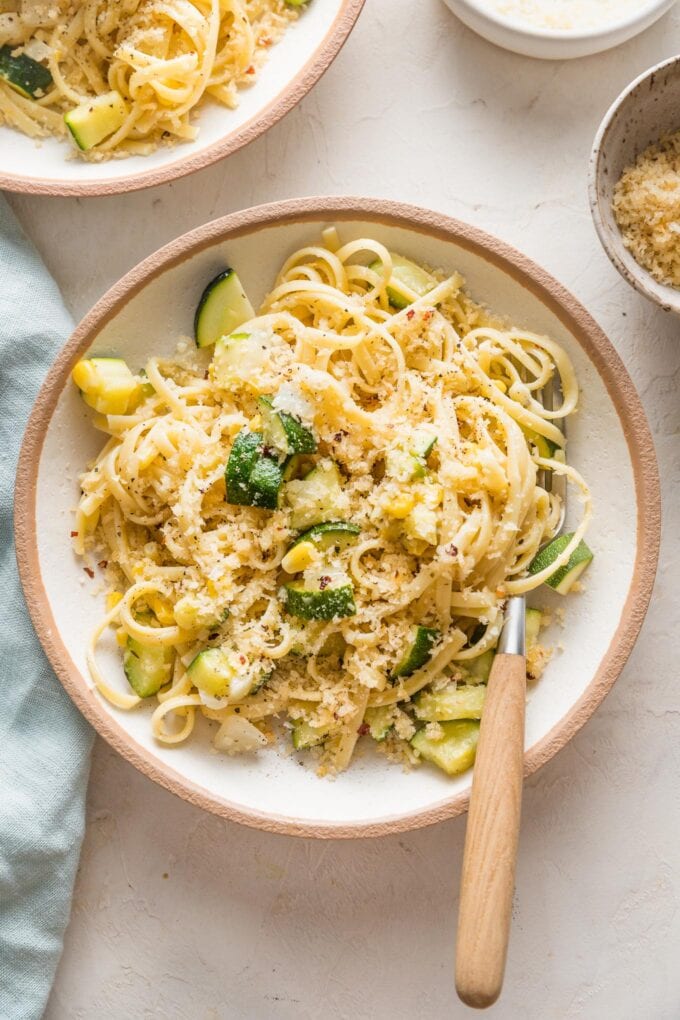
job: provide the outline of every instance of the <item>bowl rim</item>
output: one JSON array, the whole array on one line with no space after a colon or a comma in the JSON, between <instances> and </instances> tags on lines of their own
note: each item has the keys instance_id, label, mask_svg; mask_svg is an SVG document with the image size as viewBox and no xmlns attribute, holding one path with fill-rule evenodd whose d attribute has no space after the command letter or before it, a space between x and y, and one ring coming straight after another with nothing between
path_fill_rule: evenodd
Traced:
<instances>
[{"instance_id":1,"label":"bowl rim","mask_svg":"<svg viewBox=\"0 0 680 1020\"><path fill-rule=\"evenodd\" d=\"M214 244L285 223L361 220L398 227L452 242L494 264L539 298L577 339L599 373L623 423L634 473L637 511L636 557L632 579L617 628L590 684L566 714L545 736L525 752L525 775L531 774L557 754L587 721L613 685L630 654L648 607L654 582L659 545L661 508L659 478L653 441L641 401L616 350L583 306L554 278L508 244L472 226L436 212L388 200L347 197L310 197L261 205L212 221L170 242L137 265L104 294L76 328L53 362L30 414L19 457L15 495L15 545L20 578L31 618L45 653L67 693L100 735L138 770L174 794L225 819L281 834L323 838L379 837L425 826L459 815L467 809L470 791L463 791L426 807L389 817L350 822L301 820L249 809L211 793L164 764L134 741L87 685L65 647L53 619L41 575L36 528L36 491L39 462L46 430L67 383L72 366L96 336L99 330L156 276Z\"/></svg>"},{"instance_id":2,"label":"bowl rim","mask_svg":"<svg viewBox=\"0 0 680 1020\"><path fill-rule=\"evenodd\" d=\"M675 0L649 0L646 7L603 27L588 30L574 29L541 28L515 21L510 17L481 6L480 0L452 0L469 12L517 36L540 40L547 40L553 42L576 43L594 40L604 40L613 34L630 31L652 14L666 6L670 7Z\"/></svg>"},{"instance_id":3,"label":"bowl rim","mask_svg":"<svg viewBox=\"0 0 680 1020\"><path fill-rule=\"evenodd\" d=\"M642 85L667 68L675 66L680 70L680 56L676 55L666 59L645 70L626 86L614 100L605 114L598 128L593 142L589 159L588 176L588 192L590 209L595 228L603 249L612 264L626 282L664 311L680 313L680 291L677 291L677 299L672 301L672 288L668 288L669 296L668 300L663 299L650 284L654 279L648 271L633 259L634 266L629 266L621 257L616 247L610 243L609 236L600 208L599 186L603 173L603 163L609 133L616 117L624 108L626 104ZM659 287L658 281L654 281Z\"/></svg>"},{"instance_id":4,"label":"bowl rim","mask_svg":"<svg viewBox=\"0 0 680 1020\"><path fill-rule=\"evenodd\" d=\"M236 130L198 152L183 154L183 146L179 143L173 151L178 153L177 158L161 166L120 177L78 181L74 180L23 176L0 172L0 190L56 197L103 197L145 189L185 177L209 166L233 154L266 132L296 106L324 75L346 42L361 13L365 0L341 0L336 16L325 35L308 60L293 78L287 80L274 98ZM65 170L70 165L64 160Z\"/></svg>"}]
</instances>

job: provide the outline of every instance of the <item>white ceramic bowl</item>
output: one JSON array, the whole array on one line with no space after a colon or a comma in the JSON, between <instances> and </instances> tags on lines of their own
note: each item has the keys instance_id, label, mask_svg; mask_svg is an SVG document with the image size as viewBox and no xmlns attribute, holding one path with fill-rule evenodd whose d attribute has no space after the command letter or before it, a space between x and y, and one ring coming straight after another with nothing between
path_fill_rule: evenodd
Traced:
<instances>
[{"instance_id":1,"label":"white ceramic bowl","mask_svg":"<svg viewBox=\"0 0 680 1020\"><path fill-rule=\"evenodd\" d=\"M239 92L239 105L234 111L212 102L201 109L196 122L200 130L196 140L156 151L148 156L136 156L99 163L91 163L69 157L71 146L67 140L51 138L38 143L13 129L0 125L0 190L53 195L109 195L153 186L187 175L231 154L261 135L296 105L326 71L346 40L362 9L365 0L313 0L270 53L253 86Z\"/></svg>"},{"instance_id":2,"label":"white ceramic bowl","mask_svg":"<svg viewBox=\"0 0 680 1020\"><path fill-rule=\"evenodd\" d=\"M254 304L263 298L285 258L298 247L317 241L323 227L336 222L345 240L373 234L391 248L429 264L463 272L473 296L526 327L551 334L565 345L574 361L582 389L582 405L570 428L570 456L592 485L596 515L588 539L596 553L584 594L568 600L566 629L552 635L565 645L529 696L526 737L526 768L531 772L552 757L587 720L616 679L634 643L651 594L659 535L659 491L654 449L641 405L624 367L608 340L576 300L548 275L504 243L447 217L391 202L321 197L273 204L237 213L187 234L143 262L108 292L78 327L52 367L32 413L22 450L16 488L16 544L21 576L29 609L44 649L67 691L98 732L144 773L186 799L227 818L281 832L319 836L375 836L424 825L458 814L467 807L471 774L451 779L427 766L406 774L367 747L347 772L333 781L323 780L281 752L262 752L258 757L226 758L213 753L203 726L187 744L174 748L155 744L146 708L127 713L115 710L92 690L85 662L85 638L102 614L102 596L72 553L69 538L79 470L101 447L101 439L68 376L75 361L89 353L118 353L137 367L153 352L172 353L178 335L191 333L195 303L206 281L227 264L236 268ZM119 654L114 640L102 663L111 680L121 675ZM561 598L545 590L540 603L557 604ZM578 517L578 501L573 499L570 514Z\"/></svg>"},{"instance_id":3,"label":"white ceramic bowl","mask_svg":"<svg viewBox=\"0 0 680 1020\"><path fill-rule=\"evenodd\" d=\"M674 57L647 70L628 86L614 102L599 127L592 149L589 171L589 192L591 212L599 238L612 263L628 283L665 310L680 314L680 290L662 284L637 262L625 246L612 209L613 190L625 167L632 163L640 153L666 133L680 129L680 58Z\"/></svg>"},{"instance_id":4,"label":"white ceramic bowl","mask_svg":"<svg viewBox=\"0 0 680 1020\"><path fill-rule=\"evenodd\" d=\"M671 8L675 0L642 0L639 9L634 14L615 20L605 27L596 29L573 29L565 30L538 28L523 24L517 19L491 12L485 0L444 0L448 7L470 28L489 41L501 47L526 56L544 59L566 59L587 56L619 45L645 30Z\"/></svg>"}]
</instances>

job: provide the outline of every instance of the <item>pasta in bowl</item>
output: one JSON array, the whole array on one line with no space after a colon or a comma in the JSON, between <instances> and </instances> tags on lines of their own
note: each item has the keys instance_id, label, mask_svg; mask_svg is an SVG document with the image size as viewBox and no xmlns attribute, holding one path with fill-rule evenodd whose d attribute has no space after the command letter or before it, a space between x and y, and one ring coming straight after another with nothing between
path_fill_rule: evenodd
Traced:
<instances>
[{"instance_id":1,"label":"pasta in bowl","mask_svg":"<svg viewBox=\"0 0 680 1020\"><path fill-rule=\"evenodd\" d=\"M566 595L593 556L582 539L591 513L589 489L579 473L566 463L563 421L576 409L579 387L564 349L547 337L503 326L467 296L459 273L441 278L368 237L343 245L331 227L324 245L305 247L288 258L257 316L232 269L223 270L207 287L196 314L196 348L167 361L152 357L136 377L122 360L97 358L78 362L72 376L110 440L84 477L74 536L77 553L106 564L115 588L89 654L89 669L100 692L119 708L135 708L145 697L159 700L151 722L157 739L171 745L189 738L197 710L220 723L215 746L233 752L254 750L275 740L274 724L283 717L295 749L319 748L319 771L344 771L363 732L373 737L389 756L414 764L425 757L454 775L472 764L488 675L508 596L532 591L546 581ZM561 501L540 483L544 470L566 474L583 496L584 517L566 542L551 543L561 518ZM111 688L96 665L95 643L105 626L117 625L130 692ZM536 680L548 653L536 642L542 614L533 607L529 675ZM547 409L536 396L557 372L565 396L561 408Z\"/></svg>"},{"instance_id":2,"label":"pasta in bowl","mask_svg":"<svg viewBox=\"0 0 680 1020\"><path fill-rule=\"evenodd\" d=\"M82 327L58 365L58 405L40 451L35 526L45 592L26 590L31 611L42 598L48 653L100 731L162 783L228 816L284 830L344 835L393 830L452 814L464 807L486 683L508 595L528 591L531 689L526 720L529 769L560 745L553 734L569 733L570 705L595 697L590 683L607 656L613 630L628 631L625 606L636 566L635 536L623 522L613 543L597 521L603 504L616 521L630 521L638 467L626 468L626 441L613 404L580 341L527 285L520 286L474 232L442 220L444 237L409 228L418 212L361 216L323 199L323 214L295 215L295 203L256 211L197 232L141 270ZM567 475L571 488L566 535L553 542L561 507L543 483L547 470ZM74 533L76 590L63 582L66 528ZM541 403L545 380L561 376L562 406ZM581 542L593 507L587 539L597 563L575 584L590 557ZM68 673L60 650L48 648L53 633L68 641ZM87 462L75 515L72 486ZM612 458L592 457L605 441ZM623 557L622 527L633 544ZM64 480L47 481L60 463Z\"/></svg>"},{"instance_id":3,"label":"pasta in bowl","mask_svg":"<svg viewBox=\"0 0 680 1020\"><path fill-rule=\"evenodd\" d=\"M184 174L235 150L275 121L303 95L330 63L358 16L362 0L210 0L8 0L0 8L0 184L14 190L105 193L149 185Z\"/></svg>"}]
</instances>

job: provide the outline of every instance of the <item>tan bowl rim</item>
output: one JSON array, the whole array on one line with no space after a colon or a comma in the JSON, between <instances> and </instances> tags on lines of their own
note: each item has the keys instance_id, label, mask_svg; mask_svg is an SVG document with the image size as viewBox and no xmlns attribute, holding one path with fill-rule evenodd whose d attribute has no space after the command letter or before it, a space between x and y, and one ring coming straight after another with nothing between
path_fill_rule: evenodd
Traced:
<instances>
[{"instance_id":1,"label":"tan bowl rim","mask_svg":"<svg viewBox=\"0 0 680 1020\"><path fill-rule=\"evenodd\" d=\"M0 173L0 190L57 197L75 196L88 197L110 196L152 187L187 176L233 154L266 132L303 99L325 73L341 50L361 13L365 0L342 0L338 13L322 41L294 78L290 79L273 99L237 130L192 155L182 155L182 145L177 145L178 158L167 164L145 171L136 172L124 177L86 181L60 180Z\"/></svg>"},{"instance_id":2,"label":"tan bowl rim","mask_svg":"<svg viewBox=\"0 0 680 1020\"><path fill-rule=\"evenodd\" d=\"M563 719L525 753L525 775L531 774L552 758L588 720L613 685L630 654L648 608L654 580L659 547L661 506L658 470L652 437L638 394L614 347L580 303L548 273L503 241L445 215L388 200L347 197L311 197L261 205L205 224L164 246L127 273L97 303L76 328L50 368L30 416L20 453L15 494L15 539L19 572L29 612L45 653L68 694L100 735L142 773L183 799L226 819L277 833L307 837L342 838L381 836L426 826L458 815L468 808L469 792L463 792L424 808L386 818L344 823L296 819L250 810L212 794L160 762L125 731L86 684L62 642L51 613L40 570L36 529L36 489L39 460L46 430L75 363L103 325L119 312L129 299L160 273L215 243L275 225L328 220L334 222L356 219L392 225L456 243L505 271L534 294L574 334L597 369L622 420L634 471L638 515L636 556L633 577L617 630L592 682Z\"/></svg>"},{"instance_id":3,"label":"tan bowl rim","mask_svg":"<svg viewBox=\"0 0 680 1020\"><path fill-rule=\"evenodd\" d=\"M650 284L651 280L659 286L648 271L636 263L632 268L623 261L616 246L612 244L600 210L600 198L598 188L602 173L602 164L607 144L608 135L616 116L642 84L673 65L680 67L680 56L672 56L645 70L626 86L614 100L601 121L594 139L589 160L588 179L589 202L593 221L598 237L607 256L614 267L628 284L649 300L665 311L680 313L680 291L676 291L677 297L672 293L673 288L665 288L668 292L668 298L662 298Z\"/></svg>"}]
</instances>

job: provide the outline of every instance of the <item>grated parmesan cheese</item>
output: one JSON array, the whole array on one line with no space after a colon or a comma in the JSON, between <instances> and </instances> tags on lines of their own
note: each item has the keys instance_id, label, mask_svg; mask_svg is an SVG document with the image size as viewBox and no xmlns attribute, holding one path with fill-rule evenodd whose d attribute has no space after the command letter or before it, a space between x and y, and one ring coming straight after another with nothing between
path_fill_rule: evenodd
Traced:
<instances>
[{"instance_id":1,"label":"grated parmesan cheese","mask_svg":"<svg viewBox=\"0 0 680 1020\"><path fill-rule=\"evenodd\" d=\"M632 165L628 166L615 186L612 206L624 243L638 263L651 273L660 283L680 288L680 131L663 137L658 143L647 148Z\"/></svg>"},{"instance_id":2,"label":"grated parmesan cheese","mask_svg":"<svg viewBox=\"0 0 680 1020\"><path fill-rule=\"evenodd\" d=\"M602 28L617 23L640 11L640 0L484 0L484 5L493 12L530 27L566 31Z\"/></svg>"}]
</instances>

